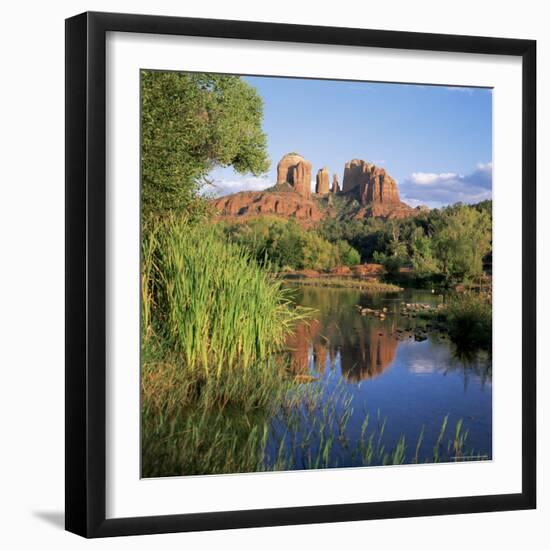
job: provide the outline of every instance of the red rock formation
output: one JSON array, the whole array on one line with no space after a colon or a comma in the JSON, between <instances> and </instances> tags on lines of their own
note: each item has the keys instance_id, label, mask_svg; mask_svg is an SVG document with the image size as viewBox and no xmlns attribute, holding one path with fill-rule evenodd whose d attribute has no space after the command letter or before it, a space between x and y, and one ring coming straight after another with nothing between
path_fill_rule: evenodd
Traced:
<instances>
[{"instance_id":1,"label":"red rock formation","mask_svg":"<svg viewBox=\"0 0 550 550\"><path fill-rule=\"evenodd\" d=\"M345 192L351 191L352 189L359 188L359 197L362 204L379 203L400 203L399 194L395 180L388 175L384 169L359 159L355 159L345 164L343 188Z\"/></svg>"},{"instance_id":2,"label":"red rock formation","mask_svg":"<svg viewBox=\"0 0 550 550\"><path fill-rule=\"evenodd\" d=\"M368 176L360 185L360 202L363 204L400 204L400 200L396 182L383 169L370 165L374 167L368 172Z\"/></svg>"},{"instance_id":3,"label":"red rock formation","mask_svg":"<svg viewBox=\"0 0 550 550\"><path fill-rule=\"evenodd\" d=\"M213 201L214 206L221 216L239 219L244 219L266 215L274 215L286 218L295 218L304 225L310 225L321 220L323 216L315 201L304 198L294 192L261 191L259 192L242 192L219 198Z\"/></svg>"},{"instance_id":4,"label":"red rock formation","mask_svg":"<svg viewBox=\"0 0 550 550\"><path fill-rule=\"evenodd\" d=\"M333 174L333 180L332 185L331 192L335 194L339 192L339 185L338 178L336 174Z\"/></svg>"},{"instance_id":5,"label":"red rock formation","mask_svg":"<svg viewBox=\"0 0 550 550\"><path fill-rule=\"evenodd\" d=\"M316 177L316 187L315 192L320 195L324 195L328 194L330 190L329 177L329 170L325 167L318 170Z\"/></svg>"},{"instance_id":6,"label":"red rock formation","mask_svg":"<svg viewBox=\"0 0 550 550\"><path fill-rule=\"evenodd\" d=\"M357 218L370 217L402 218L414 215L414 210L400 201L397 183L384 169L360 159L354 159L345 164L343 187L344 192L354 194L364 208L356 214Z\"/></svg>"},{"instance_id":7,"label":"red rock formation","mask_svg":"<svg viewBox=\"0 0 550 550\"><path fill-rule=\"evenodd\" d=\"M311 194L311 175L312 165L300 155L296 153L288 153L279 162L277 166L277 185L288 184L293 187L295 191L305 198L310 198Z\"/></svg>"},{"instance_id":8,"label":"red rock formation","mask_svg":"<svg viewBox=\"0 0 550 550\"><path fill-rule=\"evenodd\" d=\"M216 199L212 203L221 216L243 219L260 216L265 214L297 219L303 226L311 226L327 216L337 216L338 212L333 207L332 196L329 195L328 208L323 207L323 201L318 201L319 197L329 193L339 192L337 174L333 175L332 190L329 191L329 172L324 168L317 173L316 195L311 196L311 164L298 154L290 153L282 158L277 167L277 185L267 191L251 192L242 192ZM422 210L412 208L400 201L397 184L383 169L358 159L346 163L343 186L343 197L359 200L360 205L345 212L348 218L361 219L371 217L382 217L388 219L403 218L420 214Z\"/></svg>"},{"instance_id":9,"label":"red rock formation","mask_svg":"<svg viewBox=\"0 0 550 550\"><path fill-rule=\"evenodd\" d=\"M369 164L362 160L358 159L353 159L345 164L344 176L343 181L343 191L347 192L356 187L360 185L364 178L364 168Z\"/></svg>"}]
</instances>

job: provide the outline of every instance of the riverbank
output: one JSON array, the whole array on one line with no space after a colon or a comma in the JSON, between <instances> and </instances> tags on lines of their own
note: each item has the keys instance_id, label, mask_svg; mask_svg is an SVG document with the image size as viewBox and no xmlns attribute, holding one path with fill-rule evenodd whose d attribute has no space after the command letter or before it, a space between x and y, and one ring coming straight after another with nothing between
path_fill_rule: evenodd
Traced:
<instances>
[{"instance_id":1,"label":"riverbank","mask_svg":"<svg viewBox=\"0 0 550 550\"><path fill-rule=\"evenodd\" d=\"M414 338L417 342L427 340L429 333L439 333L444 338L448 337L460 350L474 350L478 349L490 351L492 343L492 312L491 293L487 292L482 293L467 291L462 293L455 293L446 295L446 301L435 304L402 302L397 310L393 314L398 313L401 317L414 321L414 327L407 331L399 330L393 335L398 339ZM374 309L356 305L357 311L363 316L371 316L383 320L392 313L385 307L381 309Z\"/></svg>"},{"instance_id":2,"label":"riverbank","mask_svg":"<svg viewBox=\"0 0 550 550\"><path fill-rule=\"evenodd\" d=\"M362 292L381 293L398 293L404 290L403 288L393 284L388 283L384 283L374 279L364 279L348 277L337 277L329 275L320 275L316 277L304 277L282 276L281 279L288 283L302 286L319 287L342 288L347 288L361 290Z\"/></svg>"}]
</instances>

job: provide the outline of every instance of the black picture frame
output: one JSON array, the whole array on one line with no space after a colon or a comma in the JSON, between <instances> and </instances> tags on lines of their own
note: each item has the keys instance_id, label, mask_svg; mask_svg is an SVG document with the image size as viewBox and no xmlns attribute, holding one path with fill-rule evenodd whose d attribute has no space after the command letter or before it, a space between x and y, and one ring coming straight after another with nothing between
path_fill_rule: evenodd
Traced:
<instances>
[{"instance_id":1,"label":"black picture frame","mask_svg":"<svg viewBox=\"0 0 550 550\"><path fill-rule=\"evenodd\" d=\"M88 12L66 19L66 506L66 529L85 537L98 537L300 524L528 509L536 507L536 89L536 42L532 40L449 35L220 20ZM522 173L522 308L522 492L511 494L300 507L106 519L106 412L106 230L105 149L106 127L105 94L106 86L105 43L107 31L196 36L305 43L506 55L521 57L523 70Z\"/></svg>"}]
</instances>

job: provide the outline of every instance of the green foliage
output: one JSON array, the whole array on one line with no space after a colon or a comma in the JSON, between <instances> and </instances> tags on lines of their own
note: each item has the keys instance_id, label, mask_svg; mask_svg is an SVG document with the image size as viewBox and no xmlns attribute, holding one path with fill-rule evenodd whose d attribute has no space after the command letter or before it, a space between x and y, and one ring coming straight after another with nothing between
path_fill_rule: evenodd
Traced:
<instances>
[{"instance_id":1,"label":"green foliage","mask_svg":"<svg viewBox=\"0 0 550 550\"><path fill-rule=\"evenodd\" d=\"M403 266L411 266L416 279L430 279L443 280L448 284L471 280L482 274L484 265L490 266L491 261L492 201L485 201L473 206L459 204L441 209L435 209L404 220L387 220L371 218L361 220L345 218L345 212L342 219L327 218L320 224L318 231L324 238L333 243L344 240L358 251L363 262L375 262L383 264L390 276L395 276Z\"/></svg>"},{"instance_id":2,"label":"green foliage","mask_svg":"<svg viewBox=\"0 0 550 550\"><path fill-rule=\"evenodd\" d=\"M492 310L491 295L486 293L467 292L462 294L458 294L451 297L443 312L446 317L446 324L448 328L451 339L463 349L490 348L492 341Z\"/></svg>"},{"instance_id":3,"label":"green foliage","mask_svg":"<svg viewBox=\"0 0 550 550\"><path fill-rule=\"evenodd\" d=\"M484 210L480 210L462 205L456 205L443 210L440 217L433 226L432 248L440 271L449 282L457 282L471 279L483 273L483 258L491 250L492 228L490 215Z\"/></svg>"},{"instance_id":4,"label":"green foliage","mask_svg":"<svg viewBox=\"0 0 550 550\"><path fill-rule=\"evenodd\" d=\"M360 262L360 257L357 251L344 240L337 241L333 244L324 239L317 231L304 229L293 220L287 221L272 217L263 216L244 223L234 224L226 224L223 229L230 241L234 242L247 249L260 264L268 265L275 270L288 269L302 269L329 270L337 265L353 266Z\"/></svg>"},{"instance_id":5,"label":"green foliage","mask_svg":"<svg viewBox=\"0 0 550 550\"><path fill-rule=\"evenodd\" d=\"M250 256L237 245L225 242L215 225L191 225L170 215L144 235L142 241L142 269L143 339L158 340L181 357L182 367L189 371L200 371L206 377L214 375L219 377L228 370L247 369L271 356L280 347L295 321L301 317L301 313L291 307L285 291L279 282L272 280Z\"/></svg>"},{"instance_id":6,"label":"green foliage","mask_svg":"<svg viewBox=\"0 0 550 550\"><path fill-rule=\"evenodd\" d=\"M247 472L262 471L265 467L266 446L272 417L286 399L286 395L295 384L280 365L270 360L259 368L253 368L218 378L202 378L195 372L182 368L179 359L153 347L150 342L145 344L143 349L141 434L142 446L142 475L146 477Z\"/></svg>"},{"instance_id":7,"label":"green foliage","mask_svg":"<svg viewBox=\"0 0 550 550\"><path fill-rule=\"evenodd\" d=\"M432 248L432 240L424 234L421 228L417 228L412 245L412 255L411 260L413 269L416 275L420 278L430 277L438 272L437 262L434 256Z\"/></svg>"},{"instance_id":8,"label":"green foliage","mask_svg":"<svg viewBox=\"0 0 550 550\"><path fill-rule=\"evenodd\" d=\"M145 217L167 211L184 211L188 217L206 208L206 203L198 197L198 193L208 173L217 166L232 166L239 173L252 173L258 175L265 172L269 167L266 151L266 137L261 128L263 103L256 90L238 77L234 76L200 73L169 72L142 70L141 75L142 197L142 213Z\"/></svg>"},{"instance_id":9,"label":"green foliage","mask_svg":"<svg viewBox=\"0 0 550 550\"><path fill-rule=\"evenodd\" d=\"M302 255L301 268L309 269L328 270L334 267L338 261L338 257L336 248L323 238L313 231L305 231L302 235Z\"/></svg>"},{"instance_id":10,"label":"green foliage","mask_svg":"<svg viewBox=\"0 0 550 550\"><path fill-rule=\"evenodd\" d=\"M383 265L388 275L393 276L397 275L402 267L408 262L409 258L407 251L407 246L405 242L399 239L400 231L400 226L393 221L388 223L385 229L388 234L387 243L383 252L376 250L373 254L374 261Z\"/></svg>"},{"instance_id":11,"label":"green foliage","mask_svg":"<svg viewBox=\"0 0 550 550\"><path fill-rule=\"evenodd\" d=\"M404 222L400 221L385 221L378 218L356 219L339 219L329 218L320 223L319 233L332 243L341 240L345 240L358 251L362 262L373 262L375 252L391 255L394 255L396 241L400 241L395 235L406 234L402 229Z\"/></svg>"},{"instance_id":12,"label":"green foliage","mask_svg":"<svg viewBox=\"0 0 550 550\"><path fill-rule=\"evenodd\" d=\"M344 266L352 267L360 263L361 259L359 252L350 245L347 241L343 240L339 240L335 242L339 259L339 264L346 265Z\"/></svg>"},{"instance_id":13,"label":"green foliage","mask_svg":"<svg viewBox=\"0 0 550 550\"><path fill-rule=\"evenodd\" d=\"M375 252L373 258L376 263L382 264L386 272L390 276L394 276L398 274L405 261L404 257L397 255L390 255L383 253Z\"/></svg>"}]
</instances>

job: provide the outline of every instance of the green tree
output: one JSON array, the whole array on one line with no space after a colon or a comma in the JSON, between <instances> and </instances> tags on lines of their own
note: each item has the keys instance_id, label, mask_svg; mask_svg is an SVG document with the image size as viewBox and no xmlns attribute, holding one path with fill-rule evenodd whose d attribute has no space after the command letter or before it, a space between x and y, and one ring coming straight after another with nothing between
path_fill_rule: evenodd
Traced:
<instances>
[{"instance_id":1,"label":"green tree","mask_svg":"<svg viewBox=\"0 0 550 550\"><path fill-rule=\"evenodd\" d=\"M404 264L404 257L397 255L389 255L385 253L381 252L375 251L373 255L373 260L377 263L382 264L384 268L388 275L393 276L397 275Z\"/></svg>"},{"instance_id":2,"label":"green tree","mask_svg":"<svg viewBox=\"0 0 550 550\"><path fill-rule=\"evenodd\" d=\"M303 268L318 270L327 270L333 268L337 262L337 249L327 241L314 231L307 231L303 233Z\"/></svg>"},{"instance_id":3,"label":"green tree","mask_svg":"<svg viewBox=\"0 0 550 550\"><path fill-rule=\"evenodd\" d=\"M270 167L266 152L266 137L261 128L263 103L256 90L238 77L234 76L198 73L167 72L143 70L141 74L142 140L141 150L142 182L142 214L146 216L151 213L158 214L168 211L184 211L191 216L205 208L205 202L197 195L208 174L216 166L231 166L239 173L263 174Z\"/></svg>"},{"instance_id":4,"label":"green tree","mask_svg":"<svg viewBox=\"0 0 550 550\"><path fill-rule=\"evenodd\" d=\"M361 260L359 252L352 247L346 240L340 240L335 243L338 259L338 263L350 267L352 267L359 264Z\"/></svg>"},{"instance_id":5,"label":"green tree","mask_svg":"<svg viewBox=\"0 0 550 550\"><path fill-rule=\"evenodd\" d=\"M449 282L461 281L471 279L482 274L483 270L483 259L491 249L491 217L487 211L478 209L463 205L456 205L443 210L440 217L434 225L434 234L432 240L434 254L441 272Z\"/></svg>"},{"instance_id":6,"label":"green tree","mask_svg":"<svg viewBox=\"0 0 550 550\"><path fill-rule=\"evenodd\" d=\"M273 263L275 267L280 268L288 267L294 269L303 267L303 249L304 243L299 226L293 220L287 223L277 220L271 225L266 244L265 251L265 255L268 260Z\"/></svg>"},{"instance_id":7,"label":"green tree","mask_svg":"<svg viewBox=\"0 0 550 550\"><path fill-rule=\"evenodd\" d=\"M431 239L425 235L422 229L419 227L415 230L412 242L412 255L411 259L414 272L417 277L428 277L439 272L437 262L433 255Z\"/></svg>"}]
</instances>

